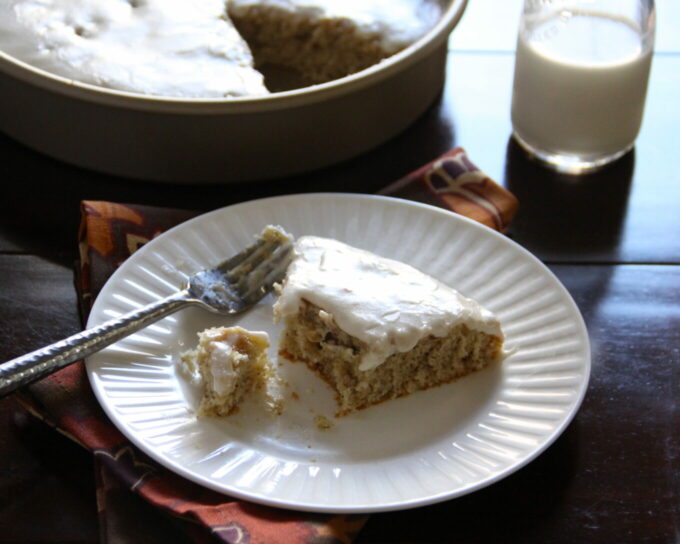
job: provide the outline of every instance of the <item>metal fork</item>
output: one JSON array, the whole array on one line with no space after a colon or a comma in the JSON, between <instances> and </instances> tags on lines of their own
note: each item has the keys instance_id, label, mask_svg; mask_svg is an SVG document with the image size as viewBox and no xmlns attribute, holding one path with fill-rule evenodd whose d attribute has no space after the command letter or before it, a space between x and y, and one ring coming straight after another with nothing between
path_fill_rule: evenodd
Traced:
<instances>
[{"instance_id":1,"label":"metal fork","mask_svg":"<svg viewBox=\"0 0 680 544\"><path fill-rule=\"evenodd\" d=\"M191 276L185 288L163 299L106 322L94 328L83 331L51 345L14 359L0 365L0 398L51 373L92 354L129 335L189 305L197 305L216 313L225 314L241 313L254 305L270 291L275 283L282 280L292 255L292 239L280 229L271 226L264 229L255 243L213 268L201 271Z\"/></svg>"}]
</instances>

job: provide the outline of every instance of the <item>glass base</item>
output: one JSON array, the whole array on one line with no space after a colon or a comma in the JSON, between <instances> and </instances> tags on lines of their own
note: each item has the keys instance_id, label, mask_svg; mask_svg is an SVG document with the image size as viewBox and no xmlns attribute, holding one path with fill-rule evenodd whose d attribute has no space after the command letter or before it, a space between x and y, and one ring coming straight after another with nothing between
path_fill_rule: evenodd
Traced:
<instances>
[{"instance_id":1,"label":"glass base","mask_svg":"<svg viewBox=\"0 0 680 544\"><path fill-rule=\"evenodd\" d=\"M617 160L627 153L633 148L634 144L632 144L623 150L607 156L599 156L595 158L591 157L545 152L534 147L519 136L516 131L513 131L513 137L522 148L533 158L537 159L546 166L558 172L567 174L576 175L587 174L595 171Z\"/></svg>"}]
</instances>

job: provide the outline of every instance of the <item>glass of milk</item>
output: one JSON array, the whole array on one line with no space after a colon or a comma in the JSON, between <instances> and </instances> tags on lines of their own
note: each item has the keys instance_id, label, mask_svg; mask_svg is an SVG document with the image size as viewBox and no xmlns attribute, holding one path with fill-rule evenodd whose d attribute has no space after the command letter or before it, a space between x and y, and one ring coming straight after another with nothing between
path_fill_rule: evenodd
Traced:
<instances>
[{"instance_id":1,"label":"glass of milk","mask_svg":"<svg viewBox=\"0 0 680 544\"><path fill-rule=\"evenodd\" d=\"M632 148L641 124L653 49L655 26L654 0L525 0L517 44L512 106L513 137L530 153L558 171L577 174L587 172L616 160Z\"/></svg>"}]
</instances>

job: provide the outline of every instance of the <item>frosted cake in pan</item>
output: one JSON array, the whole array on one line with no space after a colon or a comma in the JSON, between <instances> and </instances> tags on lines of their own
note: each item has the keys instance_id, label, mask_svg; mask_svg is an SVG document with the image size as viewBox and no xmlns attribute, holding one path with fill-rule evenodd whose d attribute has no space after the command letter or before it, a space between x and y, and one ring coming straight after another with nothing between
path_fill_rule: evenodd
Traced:
<instances>
[{"instance_id":1,"label":"frosted cake in pan","mask_svg":"<svg viewBox=\"0 0 680 544\"><path fill-rule=\"evenodd\" d=\"M0 49L31 65L70 79L119 90L162 96L208 98L259 96L269 94L258 66L273 64L295 71L306 83L320 83L344 76L372 65L413 43L435 25L444 10L438 0L263 0L153 0L0 0Z\"/></svg>"}]
</instances>

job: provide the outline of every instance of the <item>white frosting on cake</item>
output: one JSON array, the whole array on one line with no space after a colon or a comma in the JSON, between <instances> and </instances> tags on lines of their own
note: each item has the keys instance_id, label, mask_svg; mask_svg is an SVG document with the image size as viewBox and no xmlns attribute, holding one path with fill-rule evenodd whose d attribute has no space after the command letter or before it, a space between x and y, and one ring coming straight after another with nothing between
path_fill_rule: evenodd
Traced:
<instances>
[{"instance_id":1,"label":"white frosting on cake","mask_svg":"<svg viewBox=\"0 0 680 544\"><path fill-rule=\"evenodd\" d=\"M313 20L326 19L338 19L348 21L360 32L370 36L376 36L384 50L391 53L395 52L417 40L435 25L442 13L442 3L438 0L228 0L230 12L235 13L254 5L281 9Z\"/></svg>"},{"instance_id":2,"label":"white frosting on cake","mask_svg":"<svg viewBox=\"0 0 680 544\"><path fill-rule=\"evenodd\" d=\"M378 366L394 353L410 351L424 336L445 337L453 326L464 323L468 328L503 338L500 323L492 313L450 287L408 265L352 247L335 240L305 235L296 242L294 259L290 266L275 308L276 319L297 314L303 299L319 307L330 315L342 330L364 342L369 348L361 363L359 369L368 370Z\"/></svg>"},{"instance_id":3,"label":"white frosting on cake","mask_svg":"<svg viewBox=\"0 0 680 544\"><path fill-rule=\"evenodd\" d=\"M268 94L261 74L254 69L250 50L227 17L223 0L0 0L0 48L32 65L65 77L106 87L155 95L186 97L218 97Z\"/></svg>"},{"instance_id":4,"label":"white frosting on cake","mask_svg":"<svg viewBox=\"0 0 680 544\"><path fill-rule=\"evenodd\" d=\"M0 0L0 49L24 62L69 79L115 89L153 95L207 98L265 95L269 93L263 82L263 76L253 68L253 59L248 46L238 33L226 14L225 0ZM440 2L436 0L260 0L257 4L287 9L314 18L332 17L350 21L360 31L376 37L387 52L395 52L421 37L435 24L442 11ZM254 3L243 0L232 0L233 10Z\"/></svg>"},{"instance_id":5,"label":"white frosting on cake","mask_svg":"<svg viewBox=\"0 0 680 544\"><path fill-rule=\"evenodd\" d=\"M209 357L207 362L210 375L209 383L212 390L219 395L227 395L233 391L237 382L238 374L236 369L240 361L247 359L247 355L241 353L234 349L233 344L225 342L217 341L211 344Z\"/></svg>"}]
</instances>

